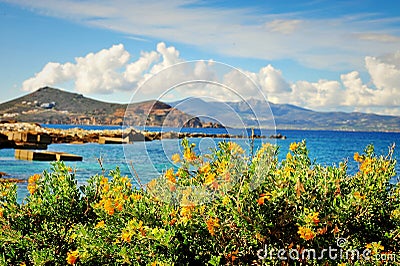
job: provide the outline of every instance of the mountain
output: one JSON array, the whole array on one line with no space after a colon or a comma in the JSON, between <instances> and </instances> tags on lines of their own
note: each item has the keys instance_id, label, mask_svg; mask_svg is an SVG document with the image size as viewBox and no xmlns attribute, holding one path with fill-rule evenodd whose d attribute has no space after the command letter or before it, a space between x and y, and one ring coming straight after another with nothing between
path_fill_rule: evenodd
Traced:
<instances>
[{"instance_id":1,"label":"mountain","mask_svg":"<svg viewBox=\"0 0 400 266\"><path fill-rule=\"evenodd\" d=\"M271 125L274 119L277 129L301 129L367 131L400 131L400 117L354 112L350 113L342 112L319 112L289 104L279 104L269 103L269 107L264 100L252 99L247 101L237 102L210 102L197 98L188 98L180 101L169 103L172 106L186 113L199 117L204 121L218 121L226 126L235 127L243 127L243 125L248 127L260 125Z\"/></svg>"},{"instance_id":2,"label":"mountain","mask_svg":"<svg viewBox=\"0 0 400 266\"><path fill-rule=\"evenodd\" d=\"M110 125L121 125L124 121L125 111L128 110L126 118L126 122L134 126L141 126L145 125L152 126L163 126L180 127L184 126L197 127L201 127L202 125L199 119L174 108L165 103L157 101L149 101L130 104L127 110L128 104L109 103L96 100L85 97L81 94L67 92L56 88L45 87L24 96L12 100L4 103L0 104L0 116L4 120L15 120L21 122L30 122L60 124L87 124Z\"/></svg>"}]
</instances>

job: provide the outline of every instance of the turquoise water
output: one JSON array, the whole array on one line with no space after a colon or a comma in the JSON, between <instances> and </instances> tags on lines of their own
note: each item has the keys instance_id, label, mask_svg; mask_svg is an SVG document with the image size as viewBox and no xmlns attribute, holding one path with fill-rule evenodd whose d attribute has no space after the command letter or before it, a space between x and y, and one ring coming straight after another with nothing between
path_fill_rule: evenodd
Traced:
<instances>
[{"instance_id":1,"label":"turquoise water","mask_svg":"<svg viewBox=\"0 0 400 266\"><path fill-rule=\"evenodd\" d=\"M79 183L83 184L89 176L103 173L98 161L101 157L106 173L119 165L122 175L132 176L129 168L134 167L143 183L145 183L158 176L159 172L171 166L170 157L180 149L180 140L169 139L149 142L142 142L126 145L102 145L94 143L80 144L50 144L47 150L66 152L83 156L83 162L66 162L70 166L76 169L77 178ZM283 159L288 151L289 144L294 141L306 140L310 153L310 157L320 163L327 165L337 164L342 161L348 160L350 174L357 170L357 165L352 158L355 152L361 152L369 144L374 144L376 153L387 155L388 147L394 143L400 144L400 133L354 132L320 131L280 130L276 132L287 136L287 140L274 140L266 139L262 141L268 141L277 144L280 148L279 158ZM14 149L1 149L0 154L0 171L8 173L11 177L27 179L31 174L40 173L45 169L50 169L50 162L36 162L14 159ZM191 142L196 143L197 152L206 153L223 139L197 138L191 138ZM18 188L19 202L27 195L26 183L19 183ZM184 129L180 131L200 131L208 133L220 133L222 129ZM242 139L233 139L245 148L249 147L247 142ZM400 158L400 153L398 148L393 155L396 159ZM110 129L110 127L92 127L89 129ZM259 146L261 141L256 139L255 146ZM396 171L400 173L400 168L398 164ZM56 125L52 127L72 127ZM392 180L397 183L397 176ZM160 128L149 128L154 131ZM111 127L115 129L119 127Z\"/></svg>"}]
</instances>

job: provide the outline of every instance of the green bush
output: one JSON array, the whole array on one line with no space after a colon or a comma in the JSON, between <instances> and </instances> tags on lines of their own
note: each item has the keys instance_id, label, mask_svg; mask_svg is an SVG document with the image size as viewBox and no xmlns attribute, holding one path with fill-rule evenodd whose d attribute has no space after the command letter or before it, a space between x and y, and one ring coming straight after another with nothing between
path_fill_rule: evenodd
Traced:
<instances>
[{"instance_id":1,"label":"green bush","mask_svg":"<svg viewBox=\"0 0 400 266\"><path fill-rule=\"evenodd\" d=\"M387 258L400 260L400 185L388 182L395 174L395 160L391 158L392 152L386 157L374 155L373 146L368 146L362 155L356 153L354 158L359 164L359 171L354 175L348 176L346 162L336 166L322 166L311 161L304 141L290 144L290 151L282 162L277 160L278 148L266 143L252 156L247 156L240 146L231 142L221 142L216 150L210 154L201 156L194 154L194 145L183 139L183 155L176 154L171 158L180 167L166 170L163 175L141 188L133 188L129 177L121 177L119 170L111 171L109 178L99 175L91 177L86 184L78 188L74 172L63 163L53 163L51 172L33 175L29 180L28 189L31 193L21 205L16 200L16 185L0 183L0 261L5 265L231 265L280 265L284 264L333 265L374 265L387 262ZM337 253L352 250L368 251L370 256L358 260L349 253L336 257L319 252L330 247L335 248ZM312 256L311 250L316 250L317 257Z\"/></svg>"}]
</instances>

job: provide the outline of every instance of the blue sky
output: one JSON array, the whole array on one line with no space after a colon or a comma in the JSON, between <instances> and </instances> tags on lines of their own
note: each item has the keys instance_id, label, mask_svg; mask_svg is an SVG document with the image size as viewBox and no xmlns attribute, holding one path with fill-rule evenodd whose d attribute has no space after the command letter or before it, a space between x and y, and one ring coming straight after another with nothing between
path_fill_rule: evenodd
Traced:
<instances>
[{"instance_id":1,"label":"blue sky","mask_svg":"<svg viewBox=\"0 0 400 266\"><path fill-rule=\"evenodd\" d=\"M128 102L135 90L158 71L177 63L193 60L214 60L240 69L246 73L272 102L294 104L321 111L339 110L371 112L400 115L400 5L398 1L387 0L381 1L325 1L321 0L309 1L201 1L195 0L149 1L130 1L126 0L110 1L76 0L0 1L0 33L2 41L0 48L1 91L0 102L6 101L47 85L81 93L92 98L117 102ZM176 97L204 95L206 88L195 88L189 93L177 92ZM156 98L160 92L154 91L139 99ZM243 87L242 95L246 98L257 97ZM209 96L221 98L221 94L211 91ZM223 95L222 99L229 99L228 95Z\"/></svg>"}]
</instances>

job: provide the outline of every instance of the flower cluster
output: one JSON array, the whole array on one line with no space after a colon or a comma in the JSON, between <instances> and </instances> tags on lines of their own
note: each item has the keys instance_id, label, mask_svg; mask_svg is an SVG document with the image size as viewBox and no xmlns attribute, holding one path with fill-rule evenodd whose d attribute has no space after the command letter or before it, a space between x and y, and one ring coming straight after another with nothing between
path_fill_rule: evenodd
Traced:
<instances>
[{"instance_id":1,"label":"flower cluster","mask_svg":"<svg viewBox=\"0 0 400 266\"><path fill-rule=\"evenodd\" d=\"M39 174L35 174L31 176L30 176L28 180L28 184L27 188L30 193L30 194L34 194L35 190L36 192L37 186L36 182L40 179L41 175Z\"/></svg>"},{"instance_id":2,"label":"flower cluster","mask_svg":"<svg viewBox=\"0 0 400 266\"><path fill-rule=\"evenodd\" d=\"M342 163L337 166L323 166L311 161L304 141L289 144L289 152L283 160L278 161L277 147L268 143L261 144L258 150L248 157L241 146L234 142L221 142L216 150L209 154L196 155L195 146L183 139L183 154L174 154L171 159L172 166L145 186L134 187L128 177L122 177L118 169L110 172L110 178L100 175L89 178L86 183L78 187L74 171L60 162L54 163L52 172L34 175L29 179L28 188L31 193L22 205L16 202L16 185L0 183L0 264L11 265L229 265L282 265L279 258L266 258L262 261L256 251L264 247L296 249L300 254L303 250L319 249L334 245L339 237L346 239L348 247L361 249L368 248L375 254L391 254L400 252L398 237L400 230L400 185L390 182L395 174L395 161L389 156L376 156L370 146L361 154L355 153L354 158L359 163L359 171L353 175L348 175L346 164ZM359 263L347 258L332 260L328 257L314 262L309 258L303 258L299 261L288 258L285 265L350 265Z\"/></svg>"}]
</instances>

